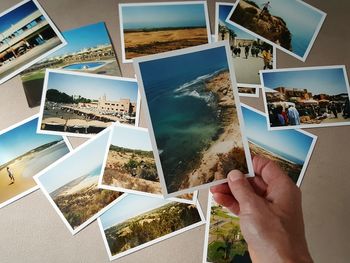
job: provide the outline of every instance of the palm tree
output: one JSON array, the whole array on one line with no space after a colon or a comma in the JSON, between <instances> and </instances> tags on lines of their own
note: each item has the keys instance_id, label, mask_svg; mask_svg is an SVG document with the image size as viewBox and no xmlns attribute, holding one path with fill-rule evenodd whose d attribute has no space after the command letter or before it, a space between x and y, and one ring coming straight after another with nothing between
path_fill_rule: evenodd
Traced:
<instances>
[{"instance_id":1,"label":"palm tree","mask_svg":"<svg viewBox=\"0 0 350 263\"><path fill-rule=\"evenodd\" d=\"M221 40L225 40L225 35L228 31L227 27L219 24L219 32L221 35Z\"/></svg>"},{"instance_id":2,"label":"palm tree","mask_svg":"<svg viewBox=\"0 0 350 263\"><path fill-rule=\"evenodd\" d=\"M237 35L234 30L230 29L229 30L230 43L233 43L234 44L235 39L237 36Z\"/></svg>"}]
</instances>

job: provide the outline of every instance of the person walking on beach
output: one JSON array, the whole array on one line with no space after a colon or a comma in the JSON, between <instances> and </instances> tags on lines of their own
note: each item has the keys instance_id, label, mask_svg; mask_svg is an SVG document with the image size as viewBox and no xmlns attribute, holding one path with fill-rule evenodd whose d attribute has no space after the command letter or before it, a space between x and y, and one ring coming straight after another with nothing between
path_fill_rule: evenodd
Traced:
<instances>
[{"instance_id":1,"label":"person walking on beach","mask_svg":"<svg viewBox=\"0 0 350 263\"><path fill-rule=\"evenodd\" d=\"M12 172L8 166L7 168L7 172L10 179L13 184L15 181L15 179Z\"/></svg>"},{"instance_id":2,"label":"person walking on beach","mask_svg":"<svg viewBox=\"0 0 350 263\"><path fill-rule=\"evenodd\" d=\"M300 125L300 116L298 111L295 107L291 105L288 109L288 113L286 114L288 114L289 124L292 125Z\"/></svg>"},{"instance_id":3,"label":"person walking on beach","mask_svg":"<svg viewBox=\"0 0 350 263\"><path fill-rule=\"evenodd\" d=\"M264 62L264 69L263 67L264 71L266 69L272 69L271 63L272 59L272 55L269 49L264 49L263 53L262 51L262 55Z\"/></svg>"}]
</instances>

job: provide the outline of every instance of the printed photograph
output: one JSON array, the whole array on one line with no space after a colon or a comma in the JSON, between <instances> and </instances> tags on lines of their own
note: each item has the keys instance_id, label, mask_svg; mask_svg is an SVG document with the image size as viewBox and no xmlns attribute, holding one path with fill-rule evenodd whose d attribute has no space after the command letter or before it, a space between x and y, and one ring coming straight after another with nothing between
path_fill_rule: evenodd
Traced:
<instances>
[{"instance_id":1,"label":"printed photograph","mask_svg":"<svg viewBox=\"0 0 350 263\"><path fill-rule=\"evenodd\" d=\"M3 83L56 50L66 45L66 42L55 26L40 6L36 0L24 1L9 9L0 14L0 84Z\"/></svg>"},{"instance_id":2,"label":"printed photograph","mask_svg":"<svg viewBox=\"0 0 350 263\"><path fill-rule=\"evenodd\" d=\"M41 108L41 119L38 128L38 132L68 135L82 137L90 137L100 132L115 122L120 121L118 122L133 126L138 125L139 107L138 85L136 79L130 79L117 77L103 76L95 74L70 72L63 70L47 70Z\"/></svg>"},{"instance_id":3,"label":"printed photograph","mask_svg":"<svg viewBox=\"0 0 350 263\"><path fill-rule=\"evenodd\" d=\"M137 60L135 64L144 98L147 102L150 125L153 129L151 133L151 140L158 152L155 157L164 176L163 180L169 194L194 190L203 185L211 183L218 184L226 178L229 171L233 169L238 169L245 173L251 170L249 149L241 129L240 123L241 115L238 94L227 57L230 52L226 42L219 42L212 45L207 45L184 51L176 51L171 54L154 56Z\"/></svg>"},{"instance_id":4,"label":"printed photograph","mask_svg":"<svg viewBox=\"0 0 350 263\"><path fill-rule=\"evenodd\" d=\"M266 117L264 113L241 103L247 138L249 142L249 147L252 155L259 155L271 160L278 164L285 173L299 186L300 186L312 153L317 140L316 136L302 130L293 129L289 130L285 130L269 131L266 122Z\"/></svg>"},{"instance_id":5,"label":"printed photograph","mask_svg":"<svg viewBox=\"0 0 350 263\"><path fill-rule=\"evenodd\" d=\"M34 191L38 189L37 185L33 178L38 173L62 157L69 153L70 147L66 142L62 136L46 135L36 133L36 129L38 121L38 116L36 115L4 130L0 134L0 208L5 206Z\"/></svg>"},{"instance_id":6,"label":"printed photograph","mask_svg":"<svg viewBox=\"0 0 350 263\"><path fill-rule=\"evenodd\" d=\"M205 243L204 248L204 258L203 262L210 263L250 263L252 262L250 257L247 244L243 237L240 227L239 218L228 210L228 209L216 203L209 193L208 206Z\"/></svg>"},{"instance_id":7,"label":"printed photograph","mask_svg":"<svg viewBox=\"0 0 350 263\"><path fill-rule=\"evenodd\" d=\"M266 112L268 112L268 118L269 128L277 129L309 128L331 126L350 125L349 86L346 70L344 66L333 66L331 67L303 68L276 70L272 72L261 72L261 79L263 87L263 95L265 102Z\"/></svg>"},{"instance_id":8,"label":"printed photograph","mask_svg":"<svg viewBox=\"0 0 350 263\"><path fill-rule=\"evenodd\" d=\"M162 192L158 174L148 130L143 128L130 127L116 124L113 128L105 163L104 171L102 177L102 186L110 186L119 190L126 189L138 191L153 194L161 195Z\"/></svg>"},{"instance_id":9,"label":"printed photograph","mask_svg":"<svg viewBox=\"0 0 350 263\"><path fill-rule=\"evenodd\" d=\"M258 99L259 95L259 88L247 87L239 86L238 88L239 96L242 97L257 97Z\"/></svg>"},{"instance_id":10,"label":"printed photograph","mask_svg":"<svg viewBox=\"0 0 350 263\"><path fill-rule=\"evenodd\" d=\"M98 221L109 258L113 260L134 252L176 235L194 228L200 225L204 224L204 219L198 203L196 205L170 201L158 198L128 194L100 217Z\"/></svg>"},{"instance_id":11,"label":"printed photograph","mask_svg":"<svg viewBox=\"0 0 350 263\"><path fill-rule=\"evenodd\" d=\"M54 69L60 69L114 76L121 76L121 71L107 30L105 24L102 22L66 31L62 33L67 42L66 46L51 54L49 56L22 72L21 75L23 86L29 107L35 107L40 105L44 83L45 71L47 68Z\"/></svg>"},{"instance_id":12,"label":"printed photograph","mask_svg":"<svg viewBox=\"0 0 350 263\"><path fill-rule=\"evenodd\" d=\"M287 0L283 1L277 0L240 0L227 19L227 22L233 23L254 34L261 37L283 51L303 61L305 61L325 19L326 15L325 13L299 0Z\"/></svg>"},{"instance_id":13,"label":"printed photograph","mask_svg":"<svg viewBox=\"0 0 350 263\"><path fill-rule=\"evenodd\" d=\"M241 85L246 85L244 84L260 86L259 70L267 70L275 68L276 50L273 46L265 42L259 38L227 22L226 19L235 5L228 3L216 3L216 18L215 31L217 41L229 40L229 42L235 70L237 82Z\"/></svg>"},{"instance_id":14,"label":"printed photograph","mask_svg":"<svg viewBox=\"0 0 350 263\"><path fill-rule=\"evenodd\" d=\"M197 2L165 2L141 4L120 4L119 8L122 44L123 58L123 62L132 62L133 58L170 51L210 43L210 27L208 17L207 5L205 1L199 1Z\"/></svg>"},{"instance_id":15,"label":"printed photograph","mask_svg":"<svg viewBox=\"0 0 350 263\"><path fill-rule=\"evenodd\" d=\"M102 171L103 157L107 146L109 135L109 129L105 131L81 146L77 148L67 156L44 171L35 178L39 186L64 222L72 234L76 234L118 201L118 197L122 196L120 192L106 190L98 188L98 178Z\"/></svg>"}]
</instances>

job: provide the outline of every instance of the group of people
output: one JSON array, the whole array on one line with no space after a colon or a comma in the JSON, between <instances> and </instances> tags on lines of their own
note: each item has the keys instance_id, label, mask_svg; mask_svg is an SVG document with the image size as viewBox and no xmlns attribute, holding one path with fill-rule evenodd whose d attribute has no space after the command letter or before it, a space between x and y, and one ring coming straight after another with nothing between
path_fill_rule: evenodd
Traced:
<instances>
[{"instance_id":1,"label":"group of people","mask_svg":"<svg viewBox=\"0 0 350 263\"><path fill-rule=\"evenodd\" d=\"M284 107L280 105L276 107L274 105L270 105L269 110L269 115L272 126L281 126L296 125L300 125L300 115L297 109L296 109L294 105L289 105L288 107Z\"/></svg>"},{"instance_id":2,"label":"group of people","mask_svg":"<svg viewBox=\"0 0 350 263\"><path fill-rule=\"evenodd\" d=\"M264 70L267 69L271 69L273 68L272 64L273 56L271 50L267 48L261 49L260 47L252 45L253 46L247 45L245 45L244 48L245 59L248 59L249 55L249 51L251 53L251 57L254 57L258 58L260 53L261 53L261 57L263 58L264 62ZM241 47L231 45L232 56L236 57L240 57L242 52Z\"/></svg>"}]
</instances>

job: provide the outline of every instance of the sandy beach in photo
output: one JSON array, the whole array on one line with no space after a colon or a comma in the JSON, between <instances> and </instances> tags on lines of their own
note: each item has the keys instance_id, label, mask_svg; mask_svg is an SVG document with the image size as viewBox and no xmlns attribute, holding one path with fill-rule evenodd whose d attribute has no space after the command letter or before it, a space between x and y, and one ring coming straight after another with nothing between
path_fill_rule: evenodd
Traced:
<instances>
[{"instance_id":1,"label":"sandy beach in photo","mask_svg":"<svg viewBox=\"0 0 350 263\"><path fill-rule=\"evenodd\" d=\"M207 27L202 28L184 28L158 29L129 31L124 31L125 45L125 49L126 59L131 59L142 56L160 53L175 50L208 43Z\"/></svg>"},{"instance_id":2,"label":"sandy beach in photo","mask_svg":"<svg viewBox=\"0 0 350 263\"><path fill-rule=\"evenodd\" d=\"M0 203L10 199L36 186L33 176L37 173L42 169L45 168L54 161L56 161L59 157L69 152L69 151L64 141L55 141L55 142L46 144L39 147L28 152L12 161L7 163L0 166ZM7 167L9 167L15 179L14 183L12 184L7 172Z\"/></svg>"},{"instance_id":3,"label":"sandy beach in photo","mask_svg":"<svg viewBox=\"0 0 350 263\"><path fill-rule=\"evenodd\" d=\"M77 228L102 209L118 198L121 194L120 192L98 189L98 175L95 170L89 174L80 177L74 180L54 191L50 195L73 229Z\"/></svg>"},{"instance_id":4,"label":"sandy beach in photo","mask_svg":"<svg viewBox=\"0 0 350 263\"><path fill-rule=\"evenodd\" d=\"M239 138L241 133L234 100L233 91L231 84L230 75L228 71L225 71L210 79L205 82L207 91L214 93L217 97L218 111L220 115L220 131L207 149L202 152L200 162L197 168L188 175L188 182L183 183L180 189L191 187L216 180L225 179L228 172L234 169L238 169L245 173L248 172L242 141L236 139Z\"/></svg>"}]
</instances>

